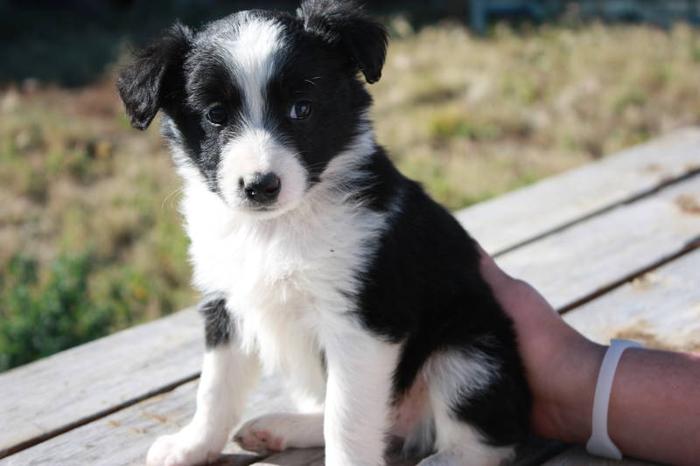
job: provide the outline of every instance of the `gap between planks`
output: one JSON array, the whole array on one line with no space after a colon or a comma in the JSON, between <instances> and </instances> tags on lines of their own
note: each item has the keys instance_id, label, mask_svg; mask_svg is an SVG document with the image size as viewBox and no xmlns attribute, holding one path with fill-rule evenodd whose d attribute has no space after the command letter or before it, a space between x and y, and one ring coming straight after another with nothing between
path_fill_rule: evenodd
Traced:
<instances>
[{"instance_id":1,"label":"gap between planks","mask_svg":"<svg viewBox=\"0 0 700 466\"><path fill-rule=\"evenodd\" d=\"M193 310L186 310L163 318L156 322L142 325L70 349L0 375L0 403L3 407L2 417L12 419L18 425L13 429L0 431L1 450L0 457L5 457L12 451L31 446L117 410L155 394L164 392L198 377L203 349L200 319ZM178 354L178 364L169 363L172 353Z\"/></svg>"},{"instance_id":2,"label":"gap between planks","mask_svg":"<svg viewBox=\"0 0 700 466\"><path fill-rule=\"evenodd\" d=\"M190 376L183 378L163 387L143 394L137 397L112 407L95 413L89 416L65 425L60 428L47 432L29 440L17 444L0 452L0 460L13 454L41 443L98 420L147 400L172 391L182 385L199 379L200 375L199 372Z\"/></svg>"},{"instance_id":3,"label":"gap between planks","mask_svg":"<svg viewBox=\"0 0 700 466\"><path fill-rule=\"evenodd\" d=\"M543 294L557 310L570 309L616 287L647 270L697 248L700 229L700 213L687 209L682 201L690 199L700 203L700 173L678 184L670 186L650 197L612 209L608 212L500 257L496 260L502 268L513 276L526 280Z\"/></svg>"},{"instance_id":4,"label":"gap between planks","mask_svg":"<svg viewBox=\"0 0 700 466\"><path fill-rule=\"evenodd\" d=\"M616 289L641 277L700 248L700 235L689 242L682 248L678 251L660 259L658 261L631 273L617 281L610 284L591 294L562 307L557 311L559 314L564 315L602 296L611 292Z\"/></svg>"},{"instance_id":5,"label":"gap between planks","mask_svg":"<svg viewBox=\"0 0 700 466\"><path fill-rule=\"evenodd\" d=\"M519 245L575 223L580 219L590 218L624 202L632 202L642 194L651 195L658 186L663 186L699 169L700 141L700 128L691 127L674 131L644 144L629 148L599 161L587 164L581 167L540 181L528 187L508 193L457 212L456 216L490 253L514 249Z\"/></svg>"},{"instance_id":6,"label":"gap between planks","mask_svg":"<svg viewBox=\"0 0 700 466\"><path fill-rule=\"evenodd\" d=\"M656 194L667 188L700 175L700 167L676 178L664 181L660 185L651 188L647 190L620 200L618 204L612 204L593 211L577 219L566 222L520 242L496 251L492 253L493 257L497 258L515 250L577 225L596 217L611 211L621 206L631 204Z\"/></svg>"}]
</instances>

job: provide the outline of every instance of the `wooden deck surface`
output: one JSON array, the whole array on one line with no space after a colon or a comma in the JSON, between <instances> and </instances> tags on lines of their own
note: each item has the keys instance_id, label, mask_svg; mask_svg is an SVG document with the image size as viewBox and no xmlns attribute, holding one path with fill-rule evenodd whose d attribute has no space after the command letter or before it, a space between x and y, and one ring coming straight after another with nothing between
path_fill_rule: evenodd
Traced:
<instances>
[{"instance_id":1,"label":"wooden deck surface","mask_svg":"<svg viewBox=\"0 0 700 466\"><path fill-rule=\"evenodd\" d=\"M508 271L534 284L564 316L567 321L594 340L605 342L614 337L635 338L652 347L700 351L700 129L686 129L595 163L457 213L461 222ZM149 444L160 434L172 432L187 422L194 411L196 385L203 346L202 331L198 316L190 309L61 353L0 375L0 465L107 465L142 464ZM581 448L535 443L522 456L519 464L574 465L606 465L614 463L588 457ZM299 450L261 459L230 448L220 465L323 465L321 450ZM255 393L247 412L248 416L289 408L289 401L279 380L267 377ZM627 466L649 464L628 460L620 463ZM392 464L407 466L416 462L405 461Z\"/></svg>"}]
</instances>

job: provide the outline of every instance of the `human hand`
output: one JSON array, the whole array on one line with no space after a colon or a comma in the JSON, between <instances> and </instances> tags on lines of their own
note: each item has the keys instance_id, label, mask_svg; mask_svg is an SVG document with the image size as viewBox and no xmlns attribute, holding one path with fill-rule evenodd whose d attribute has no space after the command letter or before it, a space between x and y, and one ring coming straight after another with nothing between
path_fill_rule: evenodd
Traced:
<instances>
[{"instance_id":1,"label":"human hand","mask_svg":"<svg viewBox=\"0 0 700 466\"><path fill-rule=\"evenodd\" d=\"M570 443L585 443L591 434L592 406L599 369L607 347L595 344L567 325L541 295L527 283L508 276L482 249L480 268L483 276L506 312L514 322L520 352L533 396L532 427L537 435ZM700 445L696 433L700 432L700 354L638 349L627 351L616 372L608 407L608 434L624 454L665 464L696 465L700 454Z\"/></svg>"},{"instance_id":2,"label":"human hand","mask_svg":"<svg viewBox=\"0 0 700 466\"><path fill-rule=\"evenodd\" d=\"M537 435L569 442L584 442L590 434L593 399L598 371L606 348L593 343L567 324L536 289L524 281L512 278L502 270L488 254L481 249L481 273L505 311L514 322L520 354L526 369L526 375L533 397L532 426Z\"/></svg>"}]
</instances>

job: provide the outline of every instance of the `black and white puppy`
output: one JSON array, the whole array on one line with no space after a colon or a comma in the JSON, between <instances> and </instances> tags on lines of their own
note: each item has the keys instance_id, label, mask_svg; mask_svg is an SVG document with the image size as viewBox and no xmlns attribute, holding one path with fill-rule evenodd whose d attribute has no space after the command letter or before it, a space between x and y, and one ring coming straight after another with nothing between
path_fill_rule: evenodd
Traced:
<instances>
[{"instance_id":1,"label":"black and white puppy","mask_svg":"<svg viewBox=\"0 0 700 466\"><path fill-rule=\"evenodd\" d=\"M327 466L382 466L388 435L401 435L406 449L429 455L422 465L496 465L511 457L515 446L527 437L531 404L512 326L479 273L477 246L457 221L413 182L399 173L376 142L368 115L371 99L360 76L371 84L380 78L387 45L386 31L352 3L335 0L305 0L296 15L266 11L243 11L209 24L197 33L179 24L143 51L122 72L117 85L133 125L144 130L161 109L162 125L184 183L183 207L196 285L208 298L201 308L206 324L206 350L193 421L178 433L159 438L148 452L148 465L192 465L215 459L224 447L261 370L281 372L299 403L299 413L266 416L244 424L234 438L246 448L261 451L325 445Z\"/></svg>"}]
</instances>

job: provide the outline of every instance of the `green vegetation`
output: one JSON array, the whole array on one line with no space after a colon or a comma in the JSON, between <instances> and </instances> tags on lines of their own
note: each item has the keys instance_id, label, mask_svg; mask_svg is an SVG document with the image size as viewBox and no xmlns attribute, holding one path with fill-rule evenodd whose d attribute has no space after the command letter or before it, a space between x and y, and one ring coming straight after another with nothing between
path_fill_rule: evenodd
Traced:
<instances>
[{"instance_id":1,"label":"green vegetation","mask_svg":"<svg viewBox=\"0 0 700 466\"><path fill-rule=\"evenodd\" d=\"M474 38L459 24L439 24L416 30L400 17L389 22L394 36L382 82L370 88L377 102L374 112L379 138L405 173L422 181L435 197L452 209L461 208L648 139L670 129L700 122L700 95L697 91L697 78L700 74L700 32L679 25L668 31L642 26L604 26L600 25L546 26L518 32L504 26L495 28L488 38ZM22 82L0 90L0 364L0 371L125 327L164 315L193 303L197 296L190 288L185 239L178 210L179 182L155 128L143 134L129 128L114 90L111 71L87 86L69 89Z\"/></svg>"},{"instance_id":2,"label":"green vegetation","mask_svg":"<svg viewBox=\"0 0 700 466\"><path fill-rule=\"evenodd\" d=\"M9 311L0 329L0 346L4 349L0 363L0 370L28 362L39 357L48 355L67 347L104 335L113 319L110 309L104 302L94 302L89 298L88 281L91 267L87 256L63 257L56 259L51 265L47 280L43 283L38 282L37 261L16 255L8 264L3 279L0 296Z\"/></svg>"},{"instance_id":3,"label":"green vegetation","mask_svg":"<svg viewBox=\"0 0 700 466\"><path fill-rule=\"evenodd\" d=\"M144 134L128 128L110 81L76 91L49 89L33 91L7 90L0 99L0 245L0 371L142 321L158 317L191 304L195 297L189 286L189 271L186 255L187 244L177 209L178 182L169 158L160 144L157 130Z\"/></svg>"}]
</instances>

